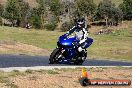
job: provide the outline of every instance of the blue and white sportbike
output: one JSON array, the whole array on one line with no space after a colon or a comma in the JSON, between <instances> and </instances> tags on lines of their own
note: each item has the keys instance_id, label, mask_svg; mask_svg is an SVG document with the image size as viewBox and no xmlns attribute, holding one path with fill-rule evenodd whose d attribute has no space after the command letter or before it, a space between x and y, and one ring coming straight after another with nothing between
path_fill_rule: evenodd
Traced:
<instances>
[{"instance_id":1,"label":"blue and white sportbike","mask_svg":"<svg viewBox=\"0 0 132 88\"><path fill-rule=\"evenodd\" d=\"M65 37L65 35L61 35L63 36L60 36L58 40L56 49L54 49L50 56L49 60L50 62L50 64L69 64L82 65L82 64L85 60L87 57L87 52L86 48L87 48L92 44L93 40L92 38L88 38L87 41L88 39L86 46L85 44L85 48L82 52L78 52L77 49L79 46L75 46L75 43L78 43L79 41L75 36L69 37Z\"/></svg>"}]
</instances>

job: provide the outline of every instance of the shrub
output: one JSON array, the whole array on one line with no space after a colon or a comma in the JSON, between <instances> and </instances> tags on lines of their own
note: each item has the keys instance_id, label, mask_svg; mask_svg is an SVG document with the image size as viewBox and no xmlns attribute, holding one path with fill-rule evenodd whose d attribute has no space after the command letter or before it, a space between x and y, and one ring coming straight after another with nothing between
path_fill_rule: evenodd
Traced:
<instances>
[{"instance_id":1,"label":"shrub","mask_svg":"<svg viewBox=\"0 0 132 88\"><path fill-rule=\"evenodd\" d=\"M2 17L0 17L0 25L1 27L3 23L2 22Z\"/></svg>"},{"instance_id":2,"label":"shrub","mask_svg":"<svg viewBox=\"0 0 132 88\"><path fill-rule=\"evenodd\" d=\"M61 31L65 32L66 31L67 31L72 28L73 24L72 22L67 22L63 23L61 27Z\"/></svg>"},{"instance_id":3,"label":"shrub","mask_svg":"<svg viewBox=\"0 0 132 88\"><path fill-rule=\"evenodd\" d=\"M56 27L56 23L48 23L50 24L46 24L45 27L46 29L50 31L54 31Z\"/></svg>"}]
</instances>

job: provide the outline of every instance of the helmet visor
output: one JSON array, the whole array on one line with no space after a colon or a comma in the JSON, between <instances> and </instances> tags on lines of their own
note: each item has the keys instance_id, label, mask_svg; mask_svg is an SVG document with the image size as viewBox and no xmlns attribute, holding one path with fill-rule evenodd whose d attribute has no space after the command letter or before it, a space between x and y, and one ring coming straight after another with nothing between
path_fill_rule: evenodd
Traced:
<instances>
[{"instance_id":1,"label":"helmet visor","mask_svg":"<svg viewBox=\"0 0 132 88\"><path fill-rule=\"evenodd\" d=\"M83 21L81 22L82 21L79 22L77 23L81 25L85 23Z\"/></svg>"}]
</instances>

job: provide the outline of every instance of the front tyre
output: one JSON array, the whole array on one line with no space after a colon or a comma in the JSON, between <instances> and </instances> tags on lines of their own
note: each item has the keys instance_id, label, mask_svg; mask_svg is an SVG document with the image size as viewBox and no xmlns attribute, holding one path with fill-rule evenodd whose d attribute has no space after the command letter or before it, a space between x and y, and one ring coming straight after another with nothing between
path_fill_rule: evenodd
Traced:
<instances>
[{"instance_id":1,"label":"front tyre","mask_svg":"<svg viewBox=\"0 0 132 88\"><path fill-rule=\"evenodd\" d=\"M58 62L57 57L59 54L60 50L57 48L55 49L54 49L50 56L49 60L50 64L53 64Z\"/></svg>"}]
</instances>

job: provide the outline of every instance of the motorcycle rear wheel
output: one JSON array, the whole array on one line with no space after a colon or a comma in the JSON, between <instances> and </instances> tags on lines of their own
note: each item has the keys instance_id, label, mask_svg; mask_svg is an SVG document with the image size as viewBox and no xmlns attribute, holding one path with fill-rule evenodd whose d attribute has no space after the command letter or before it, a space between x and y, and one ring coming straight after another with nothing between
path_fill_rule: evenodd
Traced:
<instances>
[{"instance_id":1,"label":"motorcycle rear wheel","mask_svg":"<svg viewBox=\"0 0 132 88\"><path fill-rule=\"evenodd\" d=\"M82 65L85 60L87 57L87 53L86 51L82 57L75 57L76 59L74 62L75 65ZM83 58L84 58L84 59L83 60Z\"/></svg>"},{"instance_id":2,"label":"motorcycle rear wheel","mask_svg":"<svg viewBox=\"0 0 132 88\"><path fill-rule=\"evenodd\" d=\"M74 64L77 65L82 65L85 60L78 60L74 61Z\"/></svg>"}]
</instances>

